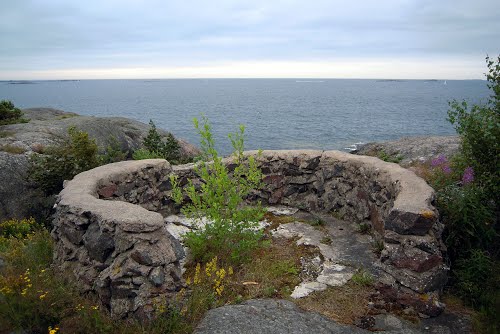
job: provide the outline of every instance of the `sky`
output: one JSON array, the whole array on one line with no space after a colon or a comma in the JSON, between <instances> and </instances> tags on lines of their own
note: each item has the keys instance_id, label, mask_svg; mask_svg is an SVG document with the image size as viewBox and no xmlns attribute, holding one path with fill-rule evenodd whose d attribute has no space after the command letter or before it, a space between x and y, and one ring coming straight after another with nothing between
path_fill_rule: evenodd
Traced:
<instances>
[{"instance_id":1,"label":"sky","mask_svg":"<svg viewBox=\"0 0 500 334\"><path fill-rule=\"evenodd\" d=\"M256 0L248 1L226 0L195 1L189 0L10 0L3 3L0 13L0 80L67 79L178 78L354 78L419 79L483 79L486 68L484 59L487 54L494 57L500 54L500 1L496 0L329 0Z\"/></svg>"}]
</instances>

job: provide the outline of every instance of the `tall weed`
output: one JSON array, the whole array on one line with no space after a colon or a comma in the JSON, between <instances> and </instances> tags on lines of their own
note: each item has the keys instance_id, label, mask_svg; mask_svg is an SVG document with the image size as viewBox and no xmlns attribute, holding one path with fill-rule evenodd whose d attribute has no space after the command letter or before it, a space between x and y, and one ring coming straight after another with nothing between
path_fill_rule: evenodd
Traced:
<instances>
[{"instance_id":1,"label":"tall weed","mask_svg":"<svg viewBox=\"0 0 500 334\"><path fill-rule=\"evenodd\" d=\"M253 190L261 187L262 174L253 156L247 157L243 156L244 144L244 126L240 126L240 131L229 135L234 150L232 154L232 164L234 168L231 172L217 152L210 125L205 117L201 125L196 118L193 123L201 139L202 156L203 160L198 163L195 170L202 182L198 187L191 179L183 190L179 185L175 176L171 176L171 181L173 188L173 198L180 206L186 197L190 201L182 207L182 213L198 222L204 217L209 218L212 222L202 226L198 223L198 228L186 234L184 240L185 244L189 247L194 260L200 262L206 262L218 255L220 261L238 264L247 261L251 252L259 246L263 233L256 228L256 224L263 216L264 212L260 204L253 206L248 206L244 204L245 199Z\"/></svg>"}]
</instances>

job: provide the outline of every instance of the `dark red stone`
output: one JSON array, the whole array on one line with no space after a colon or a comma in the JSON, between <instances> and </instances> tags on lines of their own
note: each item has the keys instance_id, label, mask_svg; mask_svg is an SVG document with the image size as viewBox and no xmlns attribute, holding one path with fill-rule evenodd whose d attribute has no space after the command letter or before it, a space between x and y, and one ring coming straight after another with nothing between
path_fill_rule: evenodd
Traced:
<instances>
[{"instance_id":1,"label":"dark red stone","mask_svg":"<svg viewBox=\"0 0 500 334\"><path fill-rule=\"evenodd\" d=\"M108 198L112 197L117 189L117 185L113 184L106 186L99 189L98 192L101 198Z\"/></svg>"}]
</instances>

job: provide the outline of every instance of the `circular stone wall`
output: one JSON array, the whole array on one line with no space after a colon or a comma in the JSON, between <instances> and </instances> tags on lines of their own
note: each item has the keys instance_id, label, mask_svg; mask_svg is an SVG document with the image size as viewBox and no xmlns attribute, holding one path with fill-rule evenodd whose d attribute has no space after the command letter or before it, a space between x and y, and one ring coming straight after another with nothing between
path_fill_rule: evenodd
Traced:
<instances>
[{"instance_id":1,"label":"circular stone wall","mask_svg":"<svg viewBox=\"0 0 500 334\"><path fill-rule=\"evenodd\" d=\"M102 166L80 174L66 184L59 196L52 234L56 242L55 262L60 268L69 272L81 283L82 289L96 292L105 306L109 307L113 315L122 317L130 315L147 316L153 309L153 300L157 297L168 297L183 287L179 261L183 256L182 246L166 230L163 217L178 210L170 198L171 188L169 177L172 173L177 175L182 186L189 180L200 183L192 164L171 167L167 161L159 160L128 161ZM387 163L372 157L358 156L336 151L264 151L259 155L255 152L245 152L256 156L264 176L264 189L255 192L248 200L260 200L265 204L282 204L313 212L331 213L353 222L371 224L375 232L384 243L384 248L377 265L398 284L421 294L440 290L446 282L447 270L442 257L443 246L440 238L442 227L438 220L437 211L433 205L434 192L426 183L412 172L392 163ZM225 161L231 170L231 158Z\"/></svg>"}]
</instances>

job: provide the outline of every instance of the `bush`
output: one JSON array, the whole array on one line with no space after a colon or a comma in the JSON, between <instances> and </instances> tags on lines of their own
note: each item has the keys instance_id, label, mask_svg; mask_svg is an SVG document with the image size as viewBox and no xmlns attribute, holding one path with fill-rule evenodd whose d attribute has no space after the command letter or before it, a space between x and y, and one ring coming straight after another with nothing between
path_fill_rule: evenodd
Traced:
<instances>
[{"instance_id":1,"label":"bush","mask_svg":"<svg viewBox=\"0 0 500 334\"><path fill-rule=\"evenodd\" d=\"M12 124L19 123L24 123L29 121L29 120L22 118L22 111L18 108L16 108L12 102L7 100L1 100L0 103L0 125Z\"/></svg>"},{"instance_id":2,"label":"bush","mask_svg":"<svg viewBox=\"0 0 500 334\"><path fill-rule=\"evenodd\" d=\"M456 285L457 290L460 296L469 303L476 306L484 297L485 292L483 287L484 283L489 281L493 273L494 264L488 253L476 249L471 251L468 255L461 258L457 261L455 272L456 276L460 278Z\"/></svg>"},{"instance_id":3,"label":"bush","mask_svg":"<svg viewBox=\"0 0 500 334\"><path fill-rule=\"evenodd\" d=\"M119 142L116 138L116 137L113 136L109 138L109 146L105 147L104 151L102 155L100 155L100 164L103 164L102 165L121 161L126 160L128 153L128 151L123 151Z\"/></svg>"},{"instance_id":4,"label":"bush","mask_svg":"<svg viewBox=\"0 0 500 334\"><path fill-rule=\"evenodd\" d=\"M493 244L492 240L496 237L496 225L498 221L500 185L500 55L495 61L486 56L488 71L486 75L492 94L486 104L469 106L466 102L451 101L448 113L449 120L454 126L461 139L461 151L453 160L453 165L442 169L447 174L453 175L453 169L463 169L463 176L454 186L441 181L441 186L443 190L439 195L438 205L443 212L448 244L450 246L452 255L465 254L475 248L486 250ZM441 179L446 180L442 174ZM470 187L464 186L470 183Z\"/></svg>"},{"instance_id":5,"label":"bush","mask_svg":"<svg viewBox=\"0 0 500 334\"><path fill-rule=\"evenodd\" d=\"M243 154L244 144L244 126L240 126L239 133L229 134L234 151L232 155L234 168L231 174L216 150L210 124L204 117L202 126L196 118L194 121L195 127L201 138L202 156L204 161L200 161L194 169L203 182L199 190L191 179L184 189L186 195L191 202L183 206L182 213L200 223L204 216L213 222L187 233L184 240L185 244L190 248L194 261L206 262L217 256L223 263L228 262L236 265L248 260L250 253L258 247L263 233L256 228L256 222L262 218L264 213L260 205L254 206L245 206L244 201L253 189L259 189L261 185L262 173L258 168L254 157L245 158ZM173 197L177 204L181 204L184 199L184 195L175 177L171 177L173 188Z\"/></svg>"},{"instance_id":6,"label":"bush","mask_svg":"<svg viewBox=\"0 0 500 334\"><path fill-rule=\"evenodd\" d=\"M94 139L89 138L88 133L78 130L74 127L68 128L68 138L63 141L59 146L50 147L46 149L44 155L33 154L31 157L29 171L28 170L29 179L34 182L36 186L43 190L45 194L50 195L58 193L62 188L64 180L70 180L76 175L82 172L96 167L100 165L100 158L98 154L98 148Z\"/></svg>"},{"instance_id":7,"label":"bush","mask_svg":"<svg viewBox=\"0 0 500 334\"><path fill-rule=\"evenodd\" d=\"M500 55L496 61L486 57L488 69L487 78L489 87L493 93L487 103L470 107L466 102L451 101L448 113L448 119L454 126L461 139L460 152L449 161L444 157L435 158L431 163L430 183L437 191L437 205L445 227L443 238L447 246L452 270L451 289L467 303L479 311L482 324L477 328L486 333L497 331L499 326L495 310L500 304L500 293L499 246L497 229L499 208L498 203L500 189Z\"/></svg>"},{"instance_id":8,"label":"bush","mask_svg":"<svg viewBox=\"0 0 500 334\"><path fill-rule=\"evenodd\" d=\"M481 105L473 105L470 109L466 101L459 102L455 100L450 102L450 109L448 113L449 120L454 126L461 139L461 153L465 162L469 164L475 171L479 184L487 188L498 202L500 191L500 77L500 55L496 62L487 57L488 75L487 73L488 86L493 92L487 104Z\"/></svg>"},{"instance_id":9,"label":"bush","mask_svg":"<svg viewBox=\"0 0 500 334\"><path fill-rule=\"evenodd\" d=\"M164 159L163 156L156 152L152 152L146 149L139 149L133 152L132 158L135 160L154 159Z\"/></svg>"},{"instance_id":10,"label":"bush","mask_svg":"<svg viewBox=\"0 0 500 334\"><path fill-rule=\"evenodd\" d=\"M473 184L471 185L462 187L453 185L445 188L437 194L438 204L439 210L446 227L444 235L444 240L448 248L448 254L453 261L468 253L474 249L487 249L492 245L496 235L495 228L495 217L494 210L488 205L489 197L483 188Z\"/></svg>"},{"instance_id":11,"label":"bush","mask_svg":"<svg viewBox=\"0 0 500 334\"><path fill-rule=\"evenodd\" d=\"M9 238L13 237L18 238L25 238L29 234L33 232L38 226L33 218L25 219L20 220L14 219L7 220L0 223L0 238Z\"/></svg>"},{"instance_id":12,"label":"bush","mask_svg":"<svg viewBox=\"0 0 500 334\"><path fill-rule=\"evenodd\" d=\"M150 122L150 129L147 136L144 140L144 145L146 149L149 153L141 152L142 156L146 156L148 155L165 159L174 164L181 162L180 145L172 134L168 133L164 141L158 132L154 123L151 119Z\"/></svg>"}]
</instances>

